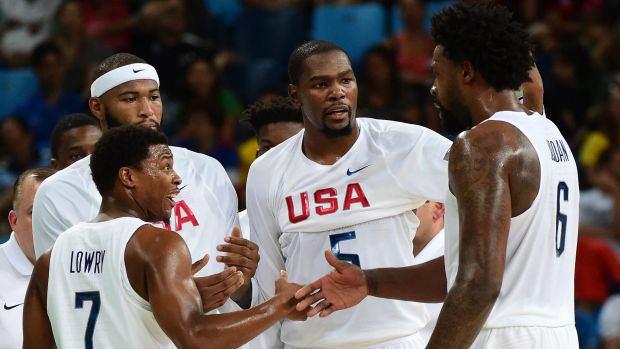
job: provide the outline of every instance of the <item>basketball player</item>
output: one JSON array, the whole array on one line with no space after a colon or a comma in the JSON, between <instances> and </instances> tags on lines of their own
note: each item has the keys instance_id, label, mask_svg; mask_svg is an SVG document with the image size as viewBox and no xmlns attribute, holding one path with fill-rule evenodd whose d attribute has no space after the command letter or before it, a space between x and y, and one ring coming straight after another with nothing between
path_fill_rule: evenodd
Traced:
<instances>
[{"instance_id":1,"label":"basketball player","mask_svg":"<svg viewBox=\"0 0 620 349\"><path fill-rule=\"evenodd\" d=\"M286 273L277 281L275 297L267 302L249 310L226 314L204 315L199 292L193 280L190 252L182 237L176 233L153 226L147 222L169 219L175 203L174 198L179 194L181 179L173 169L173 154L164 135L152 129L135 126L124 126L108 131L96 145L90 163L94 182L102 197L100 213L91 221L79 223L59 236L52 248L37 261L27 295L24 312L25 348L105 348L162 348L166 347L193 348L200 347L227 348L238 347L295 309L294 293L299 287L286 283Z\"/></svg>"},{"instance_id":2,"label":"basketball player","mask_svg":"<svg viewBox=\"0 0 620 349\"><path fill-rule=\"evenodd\" d=\"M8 241L0 245L0 302L4 304L0 311L0 348L22 348L22 319L24 298L35 260L34 250L32 238L32 228L31 219L34 196L41 182L53 174L54 170L47 168L34 168L26 171L19 176L13 188L13 207L8 217L12 232Z\"/></svg>"},{"instance_id":3,"label":"basketball player","mask_svg":"<svg viewBox=\"0 0 620 349\"><path fill-rule=\"evenodd\" d=\"M492 5L471 5L456 4L436 14L432 21L432 31L436 44L432 63L435 79L431 92L445 122L455 129L468 129L457 137L450 151L449 162L450 191L446 197L445 268L449 290L428 348L577 348L578 344L574 323L574 270L577 234L579 192L575 160L566 142L555 125L543 116L527 109L516 100L513 90L528 79L528 69L533 66L528 35L505 8ZM323 316L358 303L368 294L387 298L420 301L435 279L427 276L444 272L442 265L432 262L406 268L380 269L362 271L355 266L339 261L327 252L326 257L335 270L298 292L299 298L320 289L297 306L301 307L319 301L309 315L319 313Z\"/></svg>"},{"instance_id":4,"label":"basketball player","mask_svg":"<svg viewBox=\"0 0 620 349\"><path fill-rule=\"evenodd\" d=\"M96 119L88 115L78 113L64 116L56 125L52 132L50 145L52 157L50 166L56 170L60 170L85 157L91 154L95 144L101 136L102 132Z\"/></svg>"},{"instance_id":5,"label":"basketball player","mask_svg":"<svg viewBox=\"0 0 620 349\"><path fill-rule=\"evenodd\" d=\"M271 149L297 133L303 128L303 124L302 115L300 109L296 106L287 98L278 96L264 102L259 101L251 105L243 112L243 116L252 126L256 134L258 145L256 152L256 158L261 156ZM248 343L250 348L262 349L273 348L271 343L278 342L279 334L279 326L272 326ZM250 238L250 232L249 219L246 210L239 212L240 227L244 237Z\"/></svg>"},{"instance_id":6,"label":"basketball player","mask_svg":"<svg viewBox=\"0 0 620 349\"><path fill-rule=\"evenodd\" d=\"M300 109L296 106L287 98L279 96L265 102L259 101L249 106L243 113L244 120L250 123L255 132L258 143L258 148L256 151L256 158L261 156L271 149L299 132L303 127L302 115ZM250 233L249 221L247 215L247 209L239 213L241 232L248 238Z\"/></svg>"},{"instance_id":7,"label":"basketball player","mask_svg":"<svg viewBox=\"0 0 620 349\"><path fill-rule=\"evenodd\" d=\"M274 293L273 283L282 269L287 270L290 280L300 284L309 282L332 269L321 256L325 248L335 251L339 257L367 268L410 265L414 263L412 240L418 221L412 211L427 200L440 201L447 190L447 153L451 141L430 130L419 126L369 118L356 118L357 86L349 58L342 48L325 41L311 41L296 48L289 59L289 95L302 108L304 129L257 159L250 168L247 189L247 202L252 238L260 247L261 262L255 275L260 299L269 299ZM280 339L287 348L378 348L419 348L421 339L418 332L429 320L423 305L392 300L369 299L359 307L345 311L326 321L315 319L302 324L284 320L281 329Z\"/></svg>"},{"instance_id":8,"label":"basketball player","mask_svg":"<svg viewBox=\"0 0 620 349\"><path fill-rule=\"evenodd\" d=\"M215 159L177 147L171 147L176 160L178 172L184 179L184 189L175 199L175 204L169 222L161 223L161 227L178 232L185 240L195 261L200 260L205 254L214 255L219 251L225 254L217 257L219 263L211 263L201 271L200 276L211 275L197 279L206 311L223 305L231 294L244 306L249 306L251 295L249 280L254 273L258 260L257 248L255 244L238 236L226 236L238 222L237 213L237 200L235 191L224 169ZM91 86L90 111L100 122L103 131L119 125L134 124L155 129L159 128L162 120L163 108L159 90L159 79L155 69L136 56L120 53L109 57L100 63L95 72L95 79ZM36 255L40 255L52 245L58 235L77 223L90 220L96 216L102 199L92 180L89 165L91 158L87 157L53 176L41 186L34 203L33 229ZM243 279L239 279L237 274L228 269L222 270L224 265L237 266L243 273Z\"/></svg>"}]
</instances>

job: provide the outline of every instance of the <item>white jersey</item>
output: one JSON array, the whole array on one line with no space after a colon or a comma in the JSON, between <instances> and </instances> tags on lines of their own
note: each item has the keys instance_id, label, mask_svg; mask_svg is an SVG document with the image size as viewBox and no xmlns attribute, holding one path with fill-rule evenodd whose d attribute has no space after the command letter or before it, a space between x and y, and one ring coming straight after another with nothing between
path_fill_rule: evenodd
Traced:
<instances>
[{"instance_id":1,"label":"white jersey","mask_svg":"<svg viewBox=\"0 0 620 349\"><path fill-rule=\"evenodd\" d=\"M444 231L443 229L436 234L418 254L415 258L415 264L421 264L435 259L444 255ZM425 306L430 318L429 322L426 325L420 332L425 348L429 341L438 319L439 314L444 303L426 303Z\"/></svg>"},{"instance_id":2,"label":"white jersey","mask_svg":"<svg viewBox=\"0 0 620 349\"><path fill-rule=\"evenodd\" d=\"M57 348L165 348L173 347L172 343L157 323L151 310L150 304L135 292L128 280L124 256L127 243L139 227L149 223L133 217L124 217L104 222L94 223L79 223L59 236L52 250L50 261L47 296L47 310Z\"/></svg>"},{"instance_id":3,"label":"white jersey","mask_svg":"<svg viewBox=\"0 0 620 349\"><path fill-rule=\"evenodd\" d=\"M193 152L183 148L171 147L174 159L174 168L182 180L181 191L176 198L169 226L162 223L154 225L175 231L183 237L191 253L193 262L199 260L207 253L211 256L217 256L216 246L224 242L224 237L230 234L233 226L238 224L236 193L225 171L219 162L205 155ZM36 193L33 209L33 230L35 250L38 257L49 248L60 234L77 223L92 220L99 212L101 197L91 177L89 156L60 171L44 181ZM206 275L221 272L225 266L221 263L209 263L197 275Z\"/></svg>"},{"instance_id":4,"label":"white jersey","mask_svg":"<svg viewBox=\"0 0 620 349\"><path fill-rule=\"evenodd\" d=\"M528 326L551 327L573 326L574 322L574 276L579 207L579 187L575 160L565 140L555 125L546 118L536 114L530 116L519 112L499 112L487 120L508 122L524 134L536 150L540 165L540 184L538 193L530 208L518 216L511 218L506 251L506 258L501 290L483 329ZM455 197L448 192L446 203L445 224L445 258L448 287L453 287L458 268L459 250L459 228L458 209Z\"/></svg>"},{"instance_id":5,"label":"white jersey","mask_svg":"<svg viewBox=\"0 0 620 349\"><path fill-rule=\"evenodd\" d=\"M33 268L32 264L23 252L18 244L13 232L8 241L0 245L0 302L3 306L0 310L0 349L13 349L22 348L23 340L23 332L22 325L24 300L27 288Z\"/></svg>"},{"instance_id":6,"label":"white jersey","mask_svg":"<svg viewBox=\"0 0 620 349\"><path fill-rule=\"evenodd\" d=\"M329 248L341 259L348 260L364 268L399 267L413 264L412 239L419 222L412 210L423 204L425 200L442 201L447 188L447 163L445 156L451 144L449 140L430 130L419 126L381 120L358 118L359 137L349 151L333 165L321 165L306 158L302 151L303 130L256 160L250 168L247 189L247 203L252 239L259 245L261 260L256 275L260 298L267 299L274 295L274 283L283 268L288 272L290 282L306 284L329 272L331 268L324 259L324 251ZM327 318L311 318L304 322L283 321L280 338L289 347L336 348L368 347L413 335L427 323L428 317L423 304L368 297L357 306L334 314Z\"/></svg>"}]
</instances>

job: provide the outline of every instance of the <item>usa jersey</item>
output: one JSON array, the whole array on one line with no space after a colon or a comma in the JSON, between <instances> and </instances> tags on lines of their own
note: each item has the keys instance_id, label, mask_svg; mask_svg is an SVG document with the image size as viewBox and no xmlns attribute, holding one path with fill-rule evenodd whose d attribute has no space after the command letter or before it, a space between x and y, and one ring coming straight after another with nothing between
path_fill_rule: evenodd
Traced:
<instances>
[{"instance_id":1,"label":"usa jersey","mask_svg":"<svg viewBox=\"0 0 620 349\"><path fill-rule=\"evenodd\" d=\"M536 197L530 207L519 216L511 218L506 251L506 260L500 293L484 326L485 329L525 326L558 327L574 324L574 278L579 206L579 192L577 171L574 157L567 143L555 125L546 118L538 114L530 115L518 112L499 112L487 120L508 122L524 134L536 150L540 166L540 186ZM452 288L458 268L459 248L459 228L458 209L455 197L449 193L446 200L445 227L445 258L448 286Z\"/></svg>"},{"instance_id":2,"label":"usa jersey","mask_svg":"<svg viewBox=\"0 0 620 349\"><path fill-rule=\"evenodd\" d=\"M98 223L79 223L59 236L52 250L49 269L47 300L47 310L57 348L156 348L175 347L156 322L149 303L137 294L130 284L127 275L124 256L127 243L137 229L148 223L136 218L125 217Z\"/></svg>"},{"instance_id":3,"label":"usa jersey","mask_svg":"<svg viewBox=\"0 0 620 349\"><path fill-rule=\"evenodd\" d=\"M303 130L256 160L250 168L247 189L247 203L252 239L259 245L261 259L255 276L261 301L274 295L274 282L284 268L287 272L292 283L306 284L332 270L324 258L324 251L330 249L341 259L349 261L365 268L400 267L414 264L412 240L419 221L412 211L427 200L442 201L448 185L446 153L452 142L432 131L419 126L381 120L358 118L359 137L349 151L333 165L322 165L308 159L302 152ZM424 306L416 303L368 297L357 306L334 314L327 318L311 318L304 322L283 321L280 337L287 347L340 348L366 347L410 336L423 327L429 319Z\"/></svg>"},{"instance_id":4,"label":"usa jersey","mask_svg":"<svg viewBox=\"0 0 620 349\"><path fill-rule=\"evenodd\" d=\"M175 231L183 237L195 262L207 253L212 256L217 256L216 246L224 242L224 237L230 233L233 226L238 224L236 193L225 171L219 162L205 155L193 152L183 148L171 147L174 159L174 168L182 180L181 191L176 198L169 226L162 223L154 225ZM98 214L101 202L101 197L92 179L89 156L60 171L44 181L36 193L33 208L33 232L35 251L38 257L49 248L63 231L80 222L90 221ZM209 263L198 275L206 275L223 271L223 263Z\"/></svg>"}]
</instances>

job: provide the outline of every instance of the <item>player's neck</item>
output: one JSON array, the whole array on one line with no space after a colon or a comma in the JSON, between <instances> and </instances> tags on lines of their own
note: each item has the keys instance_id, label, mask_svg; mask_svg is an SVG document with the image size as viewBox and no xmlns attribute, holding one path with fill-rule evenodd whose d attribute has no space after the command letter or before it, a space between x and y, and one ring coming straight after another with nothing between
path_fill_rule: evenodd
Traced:
<instances>
[{"instance_id":1,"label":"player's neck","mask_svg":"<svg viewBox=\"0 0 620 349\"><path fill-rule=\"evenodd\" d=\"M476 125L489 118L497 112L506 111L516 111L520 112L525 111L524 107L520 104L515 96L513 91L509 90L496 91L493 87L488 86L473 97L474 101L470 110L472 118L472 120Z\"/></svg>"},{"instance_id":2,"label":"player's neck","mask_svg":"<svg viewBox=\"0 0 620 349\"><path fill-rule=\"evenodd\" d=\"M356 123L352 126L352 131L350 135L335 137L328 137L321 131L308 128L304 131L302 150L305 156L309 159L320 164L331 165L335 163L348 152L358 139L359 135L359 128Z\"/></svg>"},{"instance_id":3,"label":"player's neck","mask_svg":"<svg viewBox=\"0 0 620 349\"><path fill-rule=\"evenodd\" d=\"M143 211L132 202L128 203L124 201L111 196L104 196L102 199L100 210L98 215L93 220L93 222L101 222L123 217L133 217L141 219L145 219L141 213Z\"/></svg>"}]
</instances>

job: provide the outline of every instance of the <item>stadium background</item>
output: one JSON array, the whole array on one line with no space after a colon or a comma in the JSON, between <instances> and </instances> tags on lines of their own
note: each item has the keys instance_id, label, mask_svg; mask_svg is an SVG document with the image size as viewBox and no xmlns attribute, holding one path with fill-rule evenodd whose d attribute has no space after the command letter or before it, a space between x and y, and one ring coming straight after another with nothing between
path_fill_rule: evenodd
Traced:
<instances>
[{"instance_id":1,"label":"stadium background","mask_svg":"<svg viewBox=\"0 0 620 349\"><path fill-rule=\"evenodd\" d=\"M430 61L434 44L429 34L430 14L454 2L445 0L360 1L348 0L28 0L0 0L0 217L6 217L11 205L11 187L18 174L29 168L49 164L49 136L54 125L65 114L88 111L90 77L97 62L115 52L132 52L155 66L160 75L165 114L163 128L174 144L213 156L223 164L240 195L240 209L244 209L243 197L245 177L257 147L250 126L241 121L243 109L252 102L286 94L288 56L294 47L307 39L325 39L338 43L350 53L359 83L358 115L420 124L440 131L440 124L428 94L431 82ZM545 112L561 129L579 162L582 194L582 228L579 241L576 274L577 319L582 348L593 348L600 345L597 314L606 300L620 289L620 209L620 152L617 148L620 137L620 0L499 0L511 9L532 35L536 60L545 86ZM7 220L0 221L0 241L5 241L10 231Z\"/></svg>"}]
</instances>

